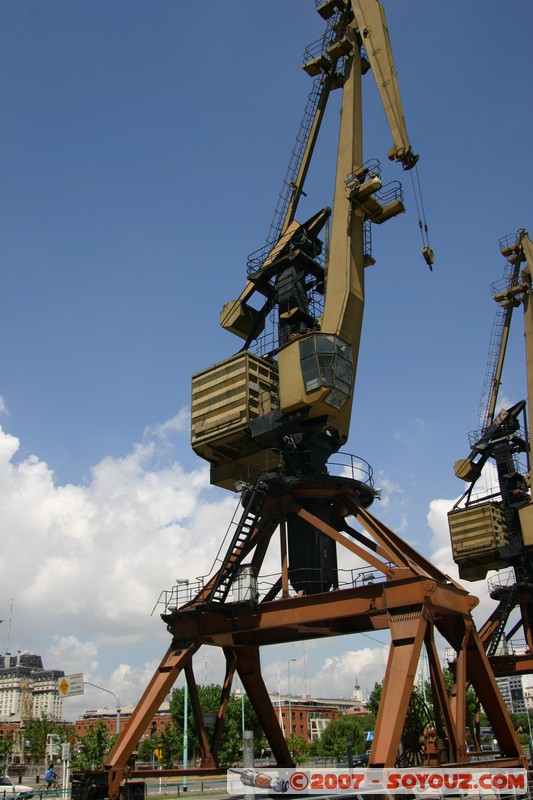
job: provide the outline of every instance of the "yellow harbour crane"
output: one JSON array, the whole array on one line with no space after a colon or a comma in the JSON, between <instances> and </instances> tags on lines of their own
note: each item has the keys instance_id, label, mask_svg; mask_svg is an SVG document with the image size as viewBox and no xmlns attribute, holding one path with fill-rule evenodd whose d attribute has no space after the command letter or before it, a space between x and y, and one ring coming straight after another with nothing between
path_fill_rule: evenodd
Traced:
<instances>
[{"instance_id":1,"label":"yellow harbour crane","mask_svg":"<svg viewBox=\"0 0 533 800\"><path fill-rule=\"evenodd\" d=\"M293 760L261 673L261 646L381 630L390 632L391 644L369 765L392 768L406 748L402 739L416 668L424 649L429 663L435 710L434 729L423 752L417 739L412 763L466 765L467 679L471 679L489 717L500 748L499 766L522 766L525 759L470 615L477 600L369 513L375 494L371 468L361 459L341 454L348 437L365 300L365 269L373 264L370 230L405 211L401 185L384 183L380 160L363 156L362 78L368 72L376 81L393 137L388 157L406 170L416 169L418 160L407 134L384 9L379 0L318 0L315 7L325 23L325 35L305 52L303 68L314 80L301 129L275 213L267 243L248 259L247 280L240 295L223 306L220 324L239 339L239 350L221 362L198 371L192 378L191 439L195 452L210 463L211 484L239 493L239 505L210 573L196 583L180 581L160 598L171 642L128 723L106 761L108 798L127 793L122 783L133 750L180 673L184 671L200 747L200 766L170 774L219 771L218 755L228 700L236 673L260 721L277 765L291 767ZM309 220L297 221L298 208L330 93L341 92L341 110L332 206L324 205ZM219 706L211 733L207 730L201 711L193 666L193 656L205 645L221 648L226 664ZM457 655L456 685L449 697L434 639L438 633ZM358 566L345 580L336 565L340 546ZM276 544L280 569L273 575L262 574L270 545ZM423 222L423 257L431 268L434 259Z\"/></svg>"},{"instance_id":2,"label":"yellow harbour crane","mask_svg":"<svg viewBox=\"0 0 533 800\"><path fill-rule=\"evenodd\" d=\"M533 671L533 505L531 501L531 461L530 438L533 395L533 308L531 300L531 286L533 263L533 244L525 230L501 239L500 248L507 264L504 280L495 284L494 298L498 308L491 338L489 358L480 407L481 429L471 436L471 450L468 456L455 463L455 474L469 485L467 489L448 516L453 554L461 577L470 580L484 579L490 570L498 570L497 575L489 577L489 591L499 604L479 632L498 675ZM523 308L527 383L527 398L496 412L513 311ZM497 486L480 492L477 488L485 466L490 463L495 469ZM519 618L509 627L511 613L518 608ZM521 645L516 647L513 642L521 640Z\"/></svg>"}]
</instances>

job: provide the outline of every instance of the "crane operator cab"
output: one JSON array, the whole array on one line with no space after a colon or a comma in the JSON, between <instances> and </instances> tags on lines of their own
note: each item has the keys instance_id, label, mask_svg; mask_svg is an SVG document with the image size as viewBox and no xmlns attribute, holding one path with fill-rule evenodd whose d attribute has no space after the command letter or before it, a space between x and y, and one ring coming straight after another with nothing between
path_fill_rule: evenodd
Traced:
<instances>
[{"instance_id":1,"label":"crane operator cab","mask_svg":"<svg viewBox=\"0 0 533 800\"><path fill-rule=\"evenodd\" d=\"M277 348L271 353L256 355L245 349L231 358L193 376L192 427L192 445L197 453L211 462L211 479L214 484L233 490L237 480L252 480L263 473L283 469L292 474L320 475L324 473L327 458L347 440L348 420L342 412L345 407L350 408L355 369L353 350L350 344L337 335L320 331L326 273L322 257L323 245L316 235L331 213L327 207L302 225L294 222L285 236L263 260L263 253L250 258L248 285L242 297L225 305L221 314L221 325L248 341L263 329L265 316L274 306L277 310ZM248 301L254 291L266 298L263 309L254 309Z\"/></svg>"},{"instance_id":2,"label":"crane operator cab","mask_svg":"<svg viewBox=\"0 0 533 800\"><path fill-rule=\"evenodd\" d=\"M292 375L292 380L280 381L280 407L287 412L310 406L314 415L318 416L330 414L332 409L341 409L350 397L353 380L354 363L351 346L337 336L324 333L312 333L283 347L278 354L281 375Z\"/></svg>"}]
</instances>

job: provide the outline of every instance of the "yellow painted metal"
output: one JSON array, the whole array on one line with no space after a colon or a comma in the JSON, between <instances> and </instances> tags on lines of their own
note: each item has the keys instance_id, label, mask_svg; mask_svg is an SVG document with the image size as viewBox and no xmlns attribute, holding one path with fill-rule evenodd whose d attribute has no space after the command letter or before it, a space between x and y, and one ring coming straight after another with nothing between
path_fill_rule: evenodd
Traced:
<instances>
[{"instance_id":1,"label":"yellow painted metal","mask_svg":"<svg viewBox=\"0 0 533 800\"><path fill-rule=\"evenodd\" d=\"M293 192L281 225L280 237L261 266L249 280L239 298L226 304L221 312L221 325L250 344L263 332L268 305L272 300L276 273L267 271L300 227L295 216L330 92L342 85L341 109L329 251L327 257L323 313L316 326L321 333L335 336L350 346L353 366L347 388L331 394L331 386L305 390L298 338L306 332L293 334L295 339L281 344L278 355L279 385L273 377L269 397L270 406L258 414L265 417L276 406L272 398L280 386L278 407L284 417L276 422L269 418L266 426L285 425L288 419L323 420L322 430L329 433L332 450L339 449L348 437L364 306L364 268L373 261L364 255L364 225L367 220L380 223L405 210L398 198L382 206L375 195L382 185L378 175L363 167L361 77L368 63L361 55L361 40L365 46L381 95L394 142L390 156L409 169L416 162L407 135L387 27L382 6L377 0L335 0L317 11L328 16L340 9L345 19L354 14L343 35L329 46L328 52L303 65L313 76L322 75L320 94L310 126L298 172L293 182ZM256 418L253 411L248 420L242 413L242 389L238 377L235 387L226 384L226 410L214 396L214 408L207 413L193 384L192 417L192 441L194 450L212 463L211 480L218 485L231 489L239 472L238 465L248 464L252 454L261 452L260 446L252 443L248 422ZM263 292L268 300L261 312L250 305L249 300L254 291ZM218 381L219 365L201 373L203 382ZM294 250L290 256L292 263L298 264ZM290 312L280 313L280 321ZM337 79L342 65L342 80ZM349 176L354 179L348 188Z\"/></svg>"},{"instance_id":2,"label":"yellow painted metal","mask_svg":"<svg viewBox=\"0 0 533 800\"><path fill-rule=\"evenodd\" d=\"M522 536L525 547L533 547L533 504L530 504L519 509L519 513L520 525L522 533Z\"/></svg>"},{"instance_id":3,"label":"yellow painted metal","mask_svg":"<svg viewBox=\"0 0 533 800\"><path fill-rule=\"evenodd\" d=\"M526 262L523 272L523 281L526 287L523 300L524 308L524 320L526 351L527 390L528 400L528 421L530 436L533 430L533 313L532 283L533 263L533 243L525 230L520 232L520 242ZM529 482L531 487L531 474Z\"/></svg>"},{"instance_id":4,"label":"yellow painted metal","mask_svg":"<svg viewBox=\"0 0 533 800\"><path fill-rule=\"evenodd\" d=\"M363 164L362 139L362 104L360 59L359 54L350 58L346 66L345 81L343 88L341 117L338 146L329 259L324 310L320 325L322 332L335 334L352 346L354 359L356 363L361 331L364 296L363 216L352 208L345 182L355 167Z\"/></svg>"},{"instance_id":5,"label":"yellow painted metal","mask_svg":"<svg viewBox=\"0 0 533 800\"><path fill-rule=\"evenodd\" d=\"M392 50L383 5L377 0L351 0L353 10L376 82L392 133L394 144L389 153L389 159L401 161L405 168L411 168L418 158L413 152L410 144L405 122Z\"/></svg>"},{"instance_id":6,"label":"yellow painted metal","mask_svg":"<svg viewBox=\"0 0 533 800\"><path fill-rule=\"evenodd\" d=\"M353 172L354 165L362 165L362 131L361 64L359 51L348 58L345 69L336 171L332 224L324 310L320 323L320 332L337 336L351 345L353 358L356 365L361 332L364 303L364 291L363 214L353 209L345 183L347 176ZM324 415L327 419L326 427L335 433L341 443L346 441L349 430L353 392L354 374L352 380L350 396L341 409L336 409L324 402L331 388L323 387L310 393L305 390L300 364L299 341L295 340L282 348L278 354L280 383L280 407L285 413L306 408L310 419Z\"/></svg>"},{"instance_id":7,"label":"yellow painted metal","mask_svg":"<svg viewBox=\"0 0 533 800\"><path fill-rule=\"evenodd\" d=\"M259 358L248 352L243 352L192 376L191 444L195 452L214 464L233 468L227 471L227 479L220 474L221 485L228 484L227 488L233 489L242 469L259 470L279 463L279 457L267 451L251 439L248 426L251 420L268 413L277 406L277 363L271 359Z\"/></svg>"},{"instance_id":8,"label":"yellow painted metal","mask_svg":"<svg viewBox=\"0 0 533 800\"><path fill-rule=\"evenodd\" d=\"M472 580L483 579L489 569L498 569L506 565L499 554L499 550L508 543L507 531L504 513L500 505L493 502L486 502L455 510L448 513L448 521L450 530L452 549L454 559L459 566L462 577Z\"/></svg>"},{"instance_id":9,"label":"yellow painted metal","mask_svg":"<svg viewBox=\"0 0 533 800\"><path fill-rule=\"evenodd\" d=\"M242 352L233 357L194 375L192 381L192 446L198 453L204 443L210 441L212 431L216 429L223 441L227 438L229 443L235 434L240 435L250 421L271 411L275 404L275 390L277 379L277 366L273 360L257 357L248 352Z\"/></svg>"},{"instance_id":10,"label":"yellow painted metal","mask_svg":"<svg viewBox=\"0 0 533 800\"><path fill-rule=\"evenodd\" d=\"M238 336L246 340L256 330L261 317L260 312L240 299L239 300L231 301L224 305L220 315L220 322L221 326Z\"/></svg>"}]
</instances>

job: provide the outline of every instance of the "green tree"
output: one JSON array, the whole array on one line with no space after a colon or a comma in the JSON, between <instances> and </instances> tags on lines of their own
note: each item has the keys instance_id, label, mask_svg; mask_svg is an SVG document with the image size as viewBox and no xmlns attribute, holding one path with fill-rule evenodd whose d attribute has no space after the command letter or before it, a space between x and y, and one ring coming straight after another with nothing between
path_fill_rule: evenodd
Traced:
<instances>
[{"instance_id":1,"label":"green tree","mask_svg":"<svg viewBox=\"0 0 533 800\"><path fill-rule=\"evenodd\" d=\"M378 711L382 693L383 685L382 683L375 682L374 687L371 692L369 697L368 706L370 711L373 715L377 716Z\"/></svg>"},{"instance_id":2,"label":"green tree","mask_svg":"<svg viewBox=\"0 0 533 800\"><path fill-rule=\"evenodd\" d=\"M71 766L74 771L86 771L103 768L105 755L110 751L118 737L117 734L110 734L102 720L99 720L96 725L92 726L84 736L80 738L77 752L72 759Z\"/></svg>"},{"instance_id":3,"label":"green tree","mask_svg":"<svg viewBox=\"0 0 533 800\"><path fill-rule=\"evenodd\" d=\"M0 763L5 771L6 766L9 761L12 754L14 745L14 741L12 733L9 733L0 738Z\"/></svg>"},{"instance_id":4,"label":"green tree","mask_svg":"<svg viewBox=\"0 0 533 800\"><path fill-rule=\"evenodd\" d=\"M241 698L231 695L228 700L227 708L218 756L220 766L228 766L240 760L242 751L243 707L243 702ZM177 761L183 751L184 689L175 689L170 698L170 712L172 716L177 747ZM259 754L267 745L260 723L246 694L244 700L244 729L253 731L255 752ZM217 713L222 690L222 686L211 684L206 686L198 686L198 694L202 713ZM189 758L197 758L199 754L199 741L192 712L191 703L188 707L188 752Z\"/></svg>"},{"instance_id":5,"label":"green tree","mask_svg":"<svg viewBox=\"0 0 533 800\"><path fill-rule=\"evenodd\" d=\"M154 751L158 745L154 743L154 739L150 738L146 738L141 740L137 749L137 759L142 762L147 762L151 764L154 753Z\"/></svg>"},{"instance_id":6,"label":"green tree","mask_svg":"<svg viewBox=\"0 0 533 800\"><path fill-rule=\"evenodd\" d=\"M137 749L137 757L140 761L159 764L166 769L172 769L180 758L182 752L183 738L181 734L177 729L173 722L168 722L160 731L158 735L154 735L141 741ZM156 751L160 751L161 755L160 759L156 757Z\"/></svg>"},{"instance_id":7,"label":"green tree","mask_svg":"<svg viewBox=\"0 0 533 800\"><path fill-rule=\"evenodd\" d=\"M171 769L178 760L183 751L183 738L172 721L163 727L159 736L159 743L162 753L162 764L165 769Z\"/></svg>"},{"instance_id":8,"label":"green tree","mask_svg":"<svg viewBox=\"0 0 533 800\"><path fill-rule=\"evenodd\" d=\"M332 720L322 733L317 747L318 753L321 757L334 759L338 762L347 758L348 744L349 739L352 743L352 749L353 753L360 753L365 751L365 739L363 729L358 718L353 715L342 714L336 720Z\"/></svg>"},{"instance_id":9,"label":"green tree","mask_svg":"<svg viewBox=\"0 0 533 800\"><path fill-rule=\"evenodd\" d=\"M310 753L310 747L306 741L301 737L294 735L287 738L287 746L296 765L301 764L306 761Z\"/></svg>"},{"instance_id":10,"label":"green tree","mask_svg":"<svg viewBox=\"0 0 533 800\"><path fill-rule=\"evenodd\" d=\"M470 686L467 690L467 710L472 721L475 720L478 709L478 703L474 689ZM446 667L443 671L443 676L448 695L451 695L455 680L453 672ZM432 688L430 681L426 681L424 685L425 698L431 710L432 715L435 716Z\"/></svg>"},{"instance_id":11,"label":"green tree","mask_svg":"<svg viewBox=\"0 0 533 800\"><path fill-rule=\"evenodd\" d=\"M43 763L47 756L46 749L48 736L54 734L58 736L60 743L67 742L70 738L71 730L68 726L49 719L45 714L38 718L33 718L25 721L23 731L24 740L27 742L27 750L29 758L32 763Z\"/></svg>"}]
</instances>

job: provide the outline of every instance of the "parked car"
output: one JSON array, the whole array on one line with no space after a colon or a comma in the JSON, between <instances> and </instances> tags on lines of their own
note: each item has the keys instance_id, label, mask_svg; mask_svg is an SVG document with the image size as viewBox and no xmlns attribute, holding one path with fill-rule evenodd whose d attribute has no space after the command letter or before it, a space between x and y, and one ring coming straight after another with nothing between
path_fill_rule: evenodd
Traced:
<instances>
[{"instance_id":1,"label":"parked car","mask_svg":"<svg viewBox=\"0 0 533 800\"><path fill-rule=\"evenodd\" d=\"M481 744L481 748L478 752L472 744L468 746L468 753L471 753L470 760L473 761L477 761L490 760L499 754L495 753L491 746L487 744Z\"/></svg>"},{"instance_id":2,"label":"parked car","mask_svg":"<svg viewBox=\"0 0 533 800\"><path fill-rule=\"evenodd\" d=\"M14 782L11 778L6 775L0 777L0 800L4 798L18 798L21 800L28 800L33 797L34 793L33 787L28 786Z\"/></svg>"}]
</instances>

